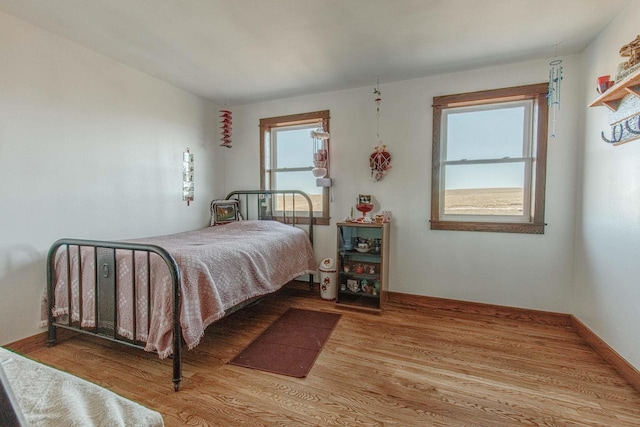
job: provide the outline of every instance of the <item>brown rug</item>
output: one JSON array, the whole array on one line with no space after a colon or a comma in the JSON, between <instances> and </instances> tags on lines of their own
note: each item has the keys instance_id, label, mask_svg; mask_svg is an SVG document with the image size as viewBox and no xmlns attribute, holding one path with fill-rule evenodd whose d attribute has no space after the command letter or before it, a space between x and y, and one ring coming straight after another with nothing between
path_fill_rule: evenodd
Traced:
<instances>
[{"instance_id":1,"label":"brown rug","mask_svg":"<svg viewBox=\"0 0 640 427\"><path fill-rule=\"evenodd\" d=\"M231 364L299 378L306 377L317 357L336 325L341 315L337 314L291 308L256 338L239 354L229 362Z\"/></svg>"}]
</instances>

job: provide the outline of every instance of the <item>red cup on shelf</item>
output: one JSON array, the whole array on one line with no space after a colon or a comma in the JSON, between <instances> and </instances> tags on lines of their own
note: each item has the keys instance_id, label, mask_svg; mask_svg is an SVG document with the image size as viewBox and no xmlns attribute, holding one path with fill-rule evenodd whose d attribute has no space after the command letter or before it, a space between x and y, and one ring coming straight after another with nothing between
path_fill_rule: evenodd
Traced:
<instances>
[{"instance_id":1,"label":"red cup on shelf","mask_svg":"<svg viewBox=\"0 0 640 427\"><path fill-rule=\"evenodd\" d=\"M614 82L610 80L610 75L604 75L606 76L601 76L597 78L597 92L601 94L605 92L612 86Z\"/></svg>"}]
</instances>

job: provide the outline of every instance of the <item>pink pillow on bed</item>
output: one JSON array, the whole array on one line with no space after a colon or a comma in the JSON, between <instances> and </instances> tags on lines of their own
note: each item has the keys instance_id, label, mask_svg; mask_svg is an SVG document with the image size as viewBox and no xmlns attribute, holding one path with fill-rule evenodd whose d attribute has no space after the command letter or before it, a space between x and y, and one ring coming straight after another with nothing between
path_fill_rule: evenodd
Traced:
<instances>
[{"instance_id":1,"label":"pink pillow on bed","mask_svg":"<svg viewBox=\"0 0 640 427\"><path fill-rule=\"evenodd\" d=\"M241 218L239 212L239 201L234 199L228 200L216 199L211 202L211 226L221 225L240 220Z\"/></svg>"}]
</instances>

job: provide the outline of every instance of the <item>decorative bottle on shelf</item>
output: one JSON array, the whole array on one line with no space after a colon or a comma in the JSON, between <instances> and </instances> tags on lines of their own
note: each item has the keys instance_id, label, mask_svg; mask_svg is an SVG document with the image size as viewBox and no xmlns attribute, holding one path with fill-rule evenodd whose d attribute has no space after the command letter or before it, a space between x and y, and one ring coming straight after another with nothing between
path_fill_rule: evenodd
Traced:
<instances>
[{"instance_id":1,"label":"decorative bottle on shelf","mask_svg":"<svg viewBox=\"0 0 640 427\"><path fill-rule=\"evenodd\" d=\"M367 280L368 279L363 279L360 285L363 292L367 293L371 293L372 289L371 289Z\"/></svg>"},{"instance_id":2,"label":"decorative bottle on shelf","mask_svg":"<svg viewBox=\"0 0 640 427\"><path fill-rule=\"evenodd\" d=\"M377 296L378 295L379 295L381 285L379 280L376 280L374 283L374 285L373 294Z\"/></svg>"}]
</instances>

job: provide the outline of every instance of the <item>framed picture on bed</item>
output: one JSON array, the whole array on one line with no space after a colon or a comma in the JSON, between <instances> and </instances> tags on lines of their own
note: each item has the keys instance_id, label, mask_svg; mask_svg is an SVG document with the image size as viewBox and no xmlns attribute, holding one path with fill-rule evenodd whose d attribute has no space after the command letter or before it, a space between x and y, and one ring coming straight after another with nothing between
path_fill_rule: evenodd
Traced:
<instances>
[{"instance_id":1,"label":"framed picture on bed","mask_svg":"<svg viewBox=\"0 0 640 427\"><path fill-rule=\"evenodd\" d=\"M211 204L211 226L226 224L230 222L238 221L240 219L239 212L239 204L238 200L214 200Z\"/></svg>"}]
</instances>

